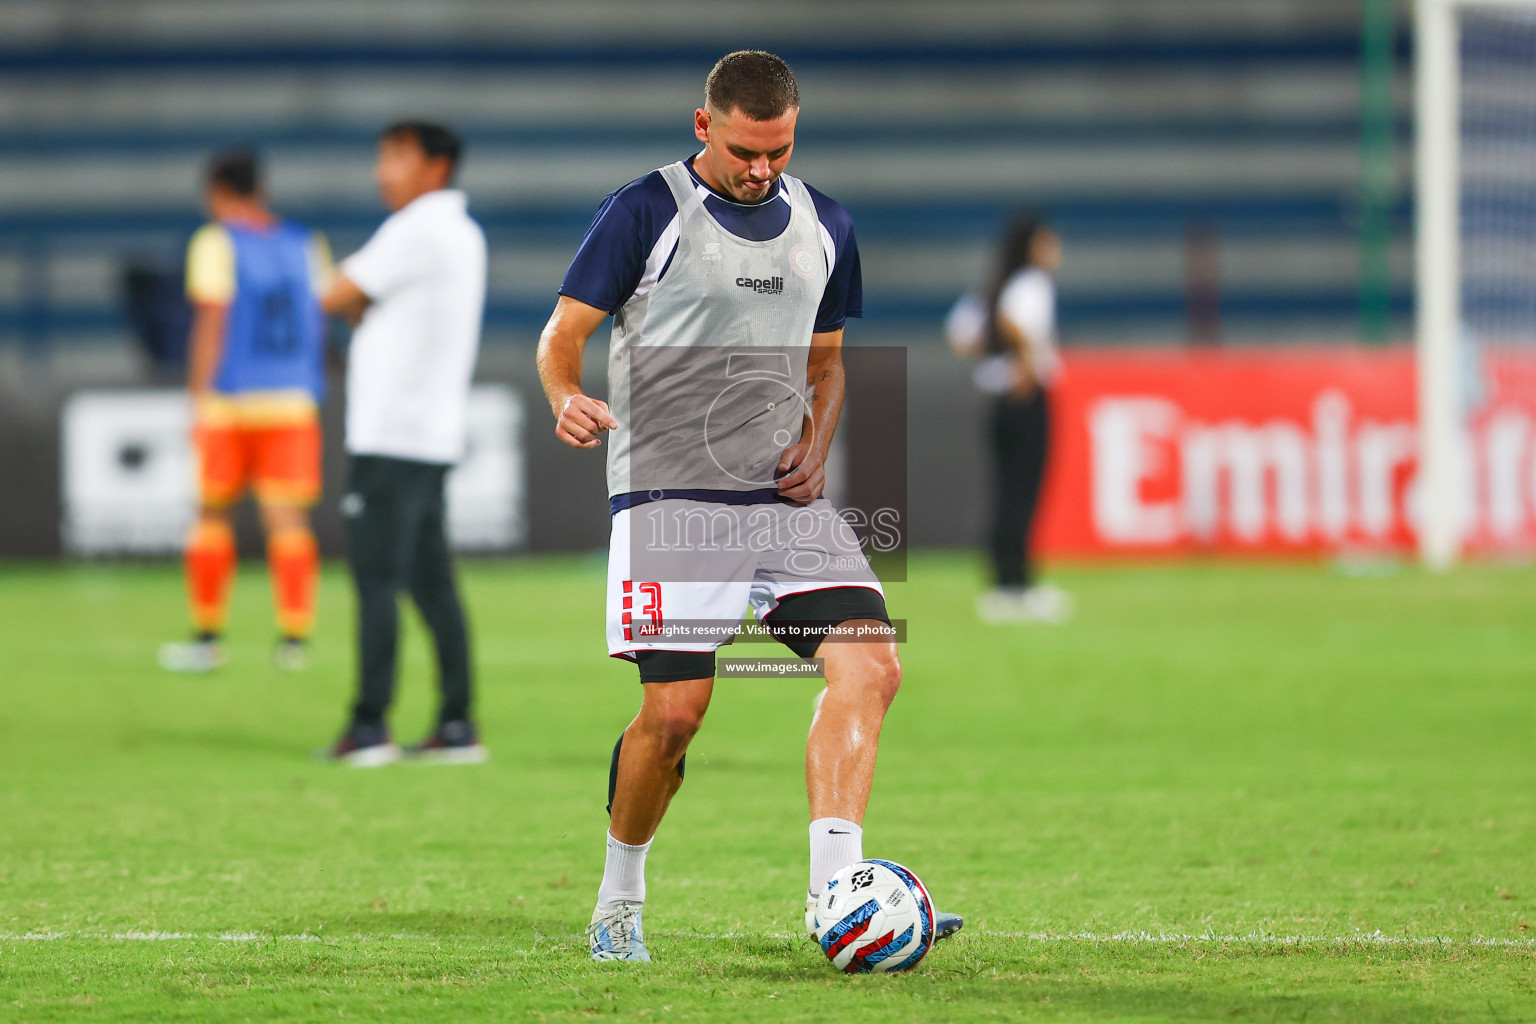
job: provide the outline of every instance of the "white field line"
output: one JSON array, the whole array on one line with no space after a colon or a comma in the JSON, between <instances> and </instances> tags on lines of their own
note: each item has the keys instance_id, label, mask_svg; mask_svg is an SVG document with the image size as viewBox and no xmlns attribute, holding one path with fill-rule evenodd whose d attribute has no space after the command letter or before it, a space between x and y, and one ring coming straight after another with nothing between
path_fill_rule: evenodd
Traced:
<instances>
[{"instance_id":1,"label":"white field line","mask_svg":"<svg viewBox=\"0 0 1536 1024\"><path fill-rule=\"evenodd\" d=\"M1000 938L1043 943L1118 945L1244 945L1272 948L1358 946L1455 949L1494 948L1536 950L1536 938L1471 937L1467 938L1392 935L1379 932L1332 936L1318 935L1287 935L1259 932L1241 934L1203 933L1156 933L1144 931L1059 933L988 930L968 930L963 934L986 938ZM474 936L439 936L423 934L356 934L350 935L298 933L128 931L114 932L41 931L18 933L0 932L0 942L35 942L89 940L112 942L202 941L268 943L356 943L397 941L450 944L459 943L493 944L507 941L501 938ZM805 937L799 933L754 933L748 932L702 933L662 933L654 937L676 939L728 940L743 939L797 940ZM575 941L585 937L574 934L549 937Z\"/></svg>"}]
</instances>

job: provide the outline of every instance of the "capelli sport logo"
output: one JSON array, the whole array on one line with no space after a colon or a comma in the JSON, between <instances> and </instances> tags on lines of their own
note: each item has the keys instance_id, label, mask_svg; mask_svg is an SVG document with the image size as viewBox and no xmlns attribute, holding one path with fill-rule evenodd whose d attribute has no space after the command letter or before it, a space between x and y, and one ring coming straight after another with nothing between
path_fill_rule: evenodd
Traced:
<instances>
[{"instance_id":1,"label":"capelli sport logo","mask_svg":"<svg viewBox=\"0 0 1536 1024\"><path fill-rule=\"evenodd\" d=\"M781 294L784 289L784 277L772 277L765 279L759 279L740 277L735 280L735 284L739 287L751 290L759 294L769 294L774 295Z\"/></svg>"}]
</instances>

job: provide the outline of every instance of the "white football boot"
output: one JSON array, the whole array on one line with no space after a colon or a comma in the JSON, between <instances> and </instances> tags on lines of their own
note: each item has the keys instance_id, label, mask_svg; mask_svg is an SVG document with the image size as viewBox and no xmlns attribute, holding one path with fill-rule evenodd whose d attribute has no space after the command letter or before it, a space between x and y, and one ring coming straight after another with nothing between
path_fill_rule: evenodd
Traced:
<instances>
[{"instance_id":1,"label":"white football boot","mask_svg":"<svg viewBox=\"0 0 1536 1024\"><path fill-rule=\"evenodd\" d=\"M590 943L591 955L594 960L605 961L617 960L640 962L649 962L651 958L643 938L642 914L643 902L619 900L605 908L601 906L596 907L586 933Z\"/></svg>"},{"instance_id":2,"label":"white football boot","mask_svg":"<svg viewBox=\"0 0 1536 1024\"><path fill-rule=\"evenodd\" d=\"M195 639L187 642L172 642L163 644L159 649L158 661L162 669L175 673L203 674L212 672L224 665L226 658L222 642L217 639Z\"/></svg>"},{"instance_id":3,"label":"white football boot","mask_svg":"<svg viewBox=\"0 0 1536 1024\"><path fill-rule=\"evenodd\" d=\"M978 617L987 624L1025 623L1050 624L1062 624L1071 619L1076 605L1071 595L1051 584L1038 584L1028 588L997 588L980 596L975 604Z\"/></svg>"}]
</instances>

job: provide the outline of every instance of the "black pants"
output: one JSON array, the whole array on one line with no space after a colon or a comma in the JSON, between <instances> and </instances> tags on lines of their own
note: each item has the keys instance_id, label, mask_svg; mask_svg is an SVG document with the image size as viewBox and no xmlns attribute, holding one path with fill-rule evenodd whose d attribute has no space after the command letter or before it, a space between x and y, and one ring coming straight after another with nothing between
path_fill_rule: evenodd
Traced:
<instances>
[{"instance_id":1,"label":"black pants","mask_svg":"<svg viewBox=\"0 0 1536 1024\"><path fill-rule=\"evenodd\" d=\"M353 719L360 723L380 723L391 703L395 686L399 625L398 594L407 590L434 638L442 697L440 722L468 718L471 699L471 676L466 623L457 591L446 531L445 484L448 466L380 456L353 456L350 466L348 492L342 507L347 517L350 565L357 594L359 622L359 691Z\"/></svg>"},{"instance_id":2,"label":"black pants","mask_svg":"<svg viewBox=\"0 0 1536 1024\"><path fill-rule=\"evenodd\" d=\"M1040 388L1023 400L1004 396L996 399L990 413L988 427L994 485L994 511L989 548L997 587L1025 587L1033 584L1035 576L1031 553L1031 535L1049 447L1049 420L1048 395Z\"/></svg>"}]
</instances>

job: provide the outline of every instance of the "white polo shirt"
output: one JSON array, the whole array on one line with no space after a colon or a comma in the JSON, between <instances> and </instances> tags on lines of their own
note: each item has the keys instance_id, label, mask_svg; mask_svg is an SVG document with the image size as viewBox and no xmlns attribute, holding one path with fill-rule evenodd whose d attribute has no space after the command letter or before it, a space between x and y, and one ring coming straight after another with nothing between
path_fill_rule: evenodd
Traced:
<instances>
[{"instance_id":1,"label":"white polo shirt","mask_svg":"<svg viewBox=\"0 0 1536 1024\"><path fill-rule=\"evenodd\" d=\"M362 248L342 262L340 270L372 300L352 339L347 377L346 447L349 452L445 464L457 462L463 454L467 397L479 345L486 280L487 259L484 232L468 214L466 194L456 189L425 193L389 217Z\"/></svg>"}]
</instances>

